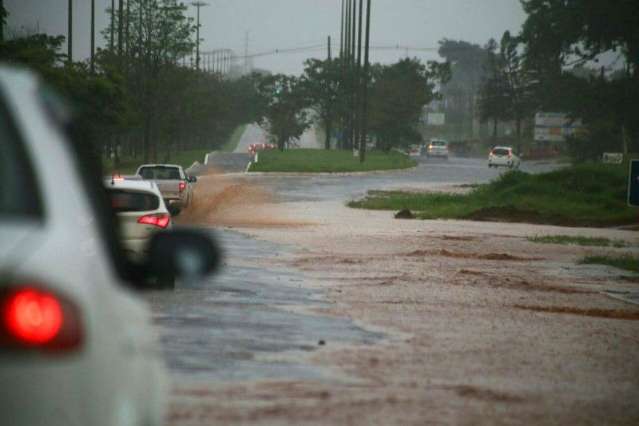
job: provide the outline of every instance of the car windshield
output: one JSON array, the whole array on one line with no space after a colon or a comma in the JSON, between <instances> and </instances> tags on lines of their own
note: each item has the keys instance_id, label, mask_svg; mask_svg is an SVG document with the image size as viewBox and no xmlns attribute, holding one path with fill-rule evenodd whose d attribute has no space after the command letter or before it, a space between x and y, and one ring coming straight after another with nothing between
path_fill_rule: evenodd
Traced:
<instances>
[{"instance_id":1,"label":"car windshield","mask_svg":"<svg viewBox=\"0 0 639 426\"><path fill-rule=\"evenodd\" d=\"M40 218L34 231L56 249L51 256L38 246L0 236L0 255L14 259L15 268L0 271L0 288L17 276L53 289L67 280L105 282L105 293L81 285L84 351L49 357L53 344L21 352L6 343L6 300L0 291L0 354L9 358L0 368L0 425L40 424L184 426L218 424L276 425L585 424L639 425L639 32L639 0L0 0L0 91L7 99L0 127L0 228L26 233L14 223L19 215ZM44 316L71 310L65 304L46 312L46 298L27 304L23 331L30 332ZM205 276L205 255L215 252L188 233L219 242L225 255L216 276ZM109 297L108 288L121 289L123 282L139 292L128 295L146 308L137 311L119 293ZM141 333L122 311L153 324L153 332ZM51 149L59 133L72 136L71 149ZM35 95L30 87L46 86L67 97L69 109L46 89ZM37 416L36 421L14 422L14 413ZM151 368L166 372L170 380L154 377ZM33 106L30 97L39 96L44 113ZM76 249L83 255L64 261Z\"/></svg>"},{"instance_id":2,"label":"car windshield","mask_svg":"<svg viewBox=\"0 0 639 426\"><path fill-rule=\"evenodd\" d=\"M159 197L153 194L133 191L121 190L108 190L112 207L117 213L128 212L140 212L156 210L159 206Z\"/></svg>"},{"instance_id":3,"label":"car windshield","mask_svg":"<svg viewBox=\"0 0 639 426\"><path fill-rule=\"evenodd\" d=\"M156 180L177 180L181 179L179 169L175 167L166 167L156 166L154 167L144 167L140 170L139 174L143 179Z\"/></svg>"}]
</instances>

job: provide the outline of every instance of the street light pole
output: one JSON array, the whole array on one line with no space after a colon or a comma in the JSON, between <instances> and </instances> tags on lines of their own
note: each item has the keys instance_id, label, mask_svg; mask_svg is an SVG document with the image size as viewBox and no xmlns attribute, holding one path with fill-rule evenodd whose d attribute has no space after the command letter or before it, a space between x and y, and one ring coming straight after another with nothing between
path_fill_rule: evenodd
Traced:
<instances>
[{"instance_id":1,"label":"street light pole","mask_svg":"<svg viewBox=\"0 0 639 426\"><path fill-rule=\"evenodd\" d=\"M115 0L111 0L111 18L110 39L110 49L113 53L114 48L115 26Z\"/></svg>"},{"instance_id":2,"label":"street light pole","mask_svg":"<svg viewBox=\"0 0 639 426\"><path fill-rule=\"evenodd\" d=\"M209 5L202 1L197 1L192 3L197 9L197 15L196 38L196 70L200 70L200 8Z\"/></svg>"}]
</instances>

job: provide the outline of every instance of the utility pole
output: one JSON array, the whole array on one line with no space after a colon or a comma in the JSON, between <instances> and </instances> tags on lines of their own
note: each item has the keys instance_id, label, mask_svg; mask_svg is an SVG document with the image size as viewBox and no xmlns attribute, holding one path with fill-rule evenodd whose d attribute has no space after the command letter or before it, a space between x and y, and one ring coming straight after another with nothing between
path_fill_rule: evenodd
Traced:
<instances>
[{"instance_id":1,"label":"utility pole","mask_svg":"<svg viewBox=\"0 0 639 426\"><path fill-rule=\"evenodd\" d=\"M73 0L68 0L68 60L70 63L73 62Z\"/></svg>"},{"instance_id":2,"label":"utility pole","mask_svg":"<svg viewBox=\"0 0 639 426\"><path fill-rule=\"evenodd\" d=\"M327 112L326 129L325 149L330 151L331 147L331 139L332 129L332 106L330 104ZM331 61L332 63L331 41L331 37L329 34L328 39L328 58L329 66L332 66Z\"/></svg>"},{"instance_id":3,"label":"utility pole","mask_svg":"<svg viewBox=\"0 0 639 426\"><path fill-rule=\"evenodd\" d=\"M4 16L0 16L0 42L3 42L4 40ZM2 0L0 0L0 13L4 14L5 11L4 6L4 1Z\"/></svg>"},{"instance_id":4,"label":"utility pole","mask_svg":"<svg viewBox=\"0 0 639 426\"><path fill-rule=\"evenodd\" d=\"M197 1L192 3L197 9L197 17L196 38L197 36L196 43L196 70L200 70L200 8L209 5L202 1Z\"/></svg>"},{"instance_id":5,"label":"utility pole","mask_svg":"<svg viewBox=\"0 0 639 426\"><path fill-rule=\"evenodd\" d=\"M118 55L121 57L123 53L123 43L124 39L123 34L123 27L124 23L123 16L124 11L123 4L123 0L119 0L118 21Z\"/></svg>"},{"instance_id":6,"label":"utility pole","mask_svg":"<svg viewBox=\"0 0 639 426\"><path fill-rule=\"evenodd\" d=\"M125 25L125 39L126 43L125 52L127 57L131 56L130 55L130 44L131 44L129 39L130 37L130 6L131 0L127 0L126 4Z\"/></svg>"},{"instance_id":7,"label":"utility pole","mask_svg":"<svg viewBox=\"0 0 639 426\"><path fill-rule=\"evenodd\" d=\"M110 39L110 50L113 51L114 49L114 39L115 33L114 35L115 27L115 0L111 0L111 18ZM141 5L140 8L141 10Z\"/></svg>"},{"instance_id":8,"label":"utility pole","mask_svg":"<svg viewBox=\"0 0 639 426\"><path fill-rule=\"evenodd\" d=\"M244 73L248 75L248 67L249 69L248 62L249 38L249 31L246 31L245 36L245 41L244 60Z\"/></svg>"},{"instance_id":9,"label":"utility pole","mask_svg":"<svg viewBox=\"0 0 639 426\"><path fill-rule=\"evenodd\" d=\"M341 0L341 14L340 35L340 51L339 55L341 59L342 58L344 53L344 3L345 5L344 0Z\"/></svg>"},{"instance_id":10,"label":"utility pole","mask_svg":"<svg viewBox=\"0 0 639 426\"><path fill-rule=\"evenodd\" d=\"M351 113L351 120L352 124L351 129L351 149L355 148L357 139L357 113L356 109L357 105L357 85L356 52L357 17L357 0L352 0L352 19L351 52L352 86L352 95L351 100L352 104Z\"/></svg>"},{"instance_id":11,"label":"utility pole","mask_svg":"<svg viewBox=\"0 0 639 426\"><path fill-rule=\"evenodd\" d=\"M352 69L351 64L351 44L352 22L351 16L352 14L352 2L355 0L347 0L346 5L346 26L345 51L344 78L343 82L347 92L345 94L348 102L350 101L352 92L351 78L351 73ZM345 140L344 149L352 149L352 116L347 107L344 118L345 122Z\"/></svg>"},{"instance_id":12,"label":"utility pole","mask_svg":"<svg viewBox=\"0 0 639 426\"><path fill-rule=\"evenodd\" d=\"M95 0L91 0L91 56L90 63L91 73L95 72Z\"/></svg>"},{"instance_id":13,"label":"utility pole","mask_svg":"<svg viewBox=\"0 0 639 426\"><path fill-rule=\"evenodd\" d=\"M361 94L362 79L361 75L362 61L362 36L363 4L363 0L359 0L358 30L357 53L357 63L355 72L356 86L355 84L356 92L356 102L354 111L355 115L355 136L354 145L361 149Z\"/></svg>"},{"instance_id":14,"label":"utility pole","mask_svg":"<svg viewBox=\"0 0 639 426\"><path fill-rule=\"evenodd\" d=\"M364 69L363 73L362 100L361 134L360 145L360 162L365 162L366 150L368 127L368 93L369 75L370 63L369 59L370 43L370 28L371 6L371 0L367 0L366 25L365 48Z\"/></svg>"}]
</instances>

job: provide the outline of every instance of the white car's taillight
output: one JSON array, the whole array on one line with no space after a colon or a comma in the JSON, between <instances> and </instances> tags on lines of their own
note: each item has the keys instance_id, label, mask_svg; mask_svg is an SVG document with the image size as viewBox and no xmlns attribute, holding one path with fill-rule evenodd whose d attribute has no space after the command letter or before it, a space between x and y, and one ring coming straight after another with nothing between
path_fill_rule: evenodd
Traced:
<instances>
[{"instance_id":1,"label":"white car's taillight","mask_svg":"<svg viewBox=\"0 0 639 426\"><path fill-rule=\"evenodd\" d=\"M180 193L184 191L186 188L186 182L182 181L180 182L179 183L179 191Z\"/></svg>"},{"instance_id":2,"label":"white car's taillight","mask_svg":"<svg viewBox=\"0 0 639 426\"><path fill-rule=\"evenodd\" d=\"M170 223L171 219L169 214L151 214L149 215L141 216L137 221L137 223L142 224L155 226L163 229L168 227Z\"/></svg>"},{"instance_id":3,"label":"white car's taillight","mask_svg":"<svg viewBox=\"0 0 639 426\"><path fill-rule=\"evenodd\" d=\"M83 330L79 310L76 306L65 298L48 291L42 290L36 285L13 287L0 295L0 348L23 350L40 350L50 352L68 352L79 348L83 341Z\"/></svg>"}]
</instances>

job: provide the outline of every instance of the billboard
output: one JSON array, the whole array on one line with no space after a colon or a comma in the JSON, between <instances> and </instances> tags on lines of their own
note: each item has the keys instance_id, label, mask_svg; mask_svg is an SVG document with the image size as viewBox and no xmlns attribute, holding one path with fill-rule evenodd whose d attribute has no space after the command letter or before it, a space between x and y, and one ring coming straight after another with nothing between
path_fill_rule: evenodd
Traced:
<instances>
[{"instance_id":1,"label":"billboard","mask_svg":"<svg viewBox=\"0 0 639 426\"><path fill-rule=\"evenodd\" d=\"M445 125L445 113L439 113L431 112L427 114L427 124L430 126L441 126Z\"/></svg>"},{"instance_id":2,"label":"billboard","mask_svg":"<svg viewBox=\"0 0 639 426\"><path fill-rule=\"evenodd\" d=\"M535 122L534 137L535 141L550 142L564 142L567 136L574 136L582 127L582 122L578 119L571 119L568 114L560 113L539 112L535 116Z\"/></svg>"}]
</instances>

